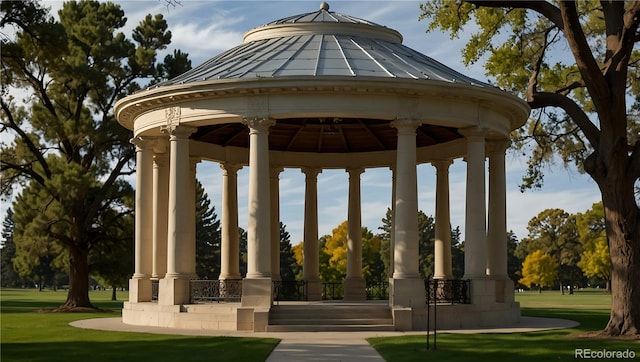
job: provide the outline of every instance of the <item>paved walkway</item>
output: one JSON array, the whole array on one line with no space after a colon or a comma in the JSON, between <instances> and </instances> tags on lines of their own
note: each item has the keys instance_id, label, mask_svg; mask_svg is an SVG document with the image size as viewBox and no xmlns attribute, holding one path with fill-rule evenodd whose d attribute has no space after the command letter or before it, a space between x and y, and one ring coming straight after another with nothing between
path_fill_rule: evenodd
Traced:
<instances>
[{"instance_id":1,"label":"paved walkway","mask_svg":"<svg viewBox=\"0 0 640 362\"><path fill-rule=\"evenodd\" d=\"M97 318L71 322L72 326L80 328L116 331L123 331L178 335L264 337L281 339L281 341L268 358L266 362L297 361L322 361L381 362L385 360L366 342L365 338L375 337L425 334L425 331L407 332L303 332L269 332L259 333L235 331L190 330L171 328L126 325L122 323L121 318ZM544 318L522 317L520 323L509 327L459 330L443 330L438 333L518 333L545 330L571 328L577 326L577 322L568 320Z\"/></svg>"}]
</instances>

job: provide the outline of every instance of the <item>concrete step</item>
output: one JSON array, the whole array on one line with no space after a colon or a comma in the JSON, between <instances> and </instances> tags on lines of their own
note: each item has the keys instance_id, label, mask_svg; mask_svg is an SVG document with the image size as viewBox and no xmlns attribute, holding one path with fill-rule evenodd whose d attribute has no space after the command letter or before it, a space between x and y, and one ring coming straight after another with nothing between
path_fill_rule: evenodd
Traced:
<instances>
[{"instance_id":1,"label":"concrete step","mask_svg":"<svg viewBox=\"0 0 640 362\"><path fill-rule=\"evenodd\" d=\"M360 324L356 325L267 325L267 332L343 332L366 331L394 331L396 327L392 324L376 325L363 325Z\"/></svg>"},{"instance_id":2,"label":"concrete step","mask_svg":"<svg viewBox=\"0 0 640 362\"><path fill-rule=\"evenodd\" d=\"M390 308L386 305L338 304L316 304L314 305L288 305L272 306L270 313L267 331L298 331L302 332L307 331L391 331L395 329Z\"/></svg>"}]
</instances>

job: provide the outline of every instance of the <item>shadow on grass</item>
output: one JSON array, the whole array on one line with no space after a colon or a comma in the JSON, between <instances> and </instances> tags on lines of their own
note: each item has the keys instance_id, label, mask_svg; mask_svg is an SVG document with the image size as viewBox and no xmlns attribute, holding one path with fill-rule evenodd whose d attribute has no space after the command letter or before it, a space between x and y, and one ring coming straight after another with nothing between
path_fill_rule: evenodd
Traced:
<instances>
[{"instance_id":1,"label":"shadow on grass","mask_svg":"<svg viewBox=\"0 0 640 362\"><path fill-rule=\"evenodd\" d=\"M95 362L110 361L248 361L264 361L277 344L277 340L271 339L260 339L217 337L186 337L170 336L169 338L152 340L139 340L136 336L132 335L130 340L123 340L108 342L82 341L25 343L2 343L2 360L19 362L23 361L46 362L91 361Z\"/></svg>"},{"instance_id":2,"label":"shadow on grass","mask_svg":"<svg viewBox=\"0 0 640 362\"><path fill-rule=\"evenodd\" d=\"M522 315L525 316L566 319L580 322L580 325L572 329L572 331L585 332L601 330L606 326L609 318L609 311L601 309L590 309L582 308L578 309L558 308L522 308Z\"/></svg>"},{"instance_id":3,"label":"shadow on grass","mask_svg":"<svg viewBox=\"0 0 640 362\"><path fill-rule=\"evenodd\" d=\"M369 342L388 362L437 360L450 361L473 361L477 360L508 361L567 361L576 359L576 350L582 349L618 351L629 349L635 351L636 355L640 355L640 343L633 341L586 338L576 338L574 334L602 330L608 321L609 311L599 308L523 308L521 313L525 316L567 319L577 321L581 324L571 329L509 334L438 334L437 341L438 350L426 351L426 335L368 339Z\"/></svg>"}]
</instances>

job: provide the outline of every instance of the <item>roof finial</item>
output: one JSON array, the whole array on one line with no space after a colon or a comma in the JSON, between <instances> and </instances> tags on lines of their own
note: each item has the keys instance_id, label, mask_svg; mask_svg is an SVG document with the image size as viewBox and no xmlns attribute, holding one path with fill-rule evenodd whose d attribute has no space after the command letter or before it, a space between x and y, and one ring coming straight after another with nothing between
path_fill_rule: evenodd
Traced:
<instances>
[{"instance_id":1,"label":"roof finial","mask_svg":"<svg viewBox=\"0 0 640 362\"><path fill-rule=\"evenodd\" d=\"M323 1L320 5L320 10L328 11L329 9L330 8L328 3Z\"/></svg>"}]
</instances>

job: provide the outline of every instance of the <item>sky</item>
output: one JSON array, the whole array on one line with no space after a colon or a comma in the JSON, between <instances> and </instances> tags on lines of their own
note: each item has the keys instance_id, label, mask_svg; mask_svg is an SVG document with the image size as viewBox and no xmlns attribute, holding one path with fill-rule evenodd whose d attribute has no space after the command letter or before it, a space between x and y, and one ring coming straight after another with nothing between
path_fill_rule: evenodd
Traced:
<instances>
[{"instance_id":1,"label":"sky","mask_svg":"<svg viewBox=\"0 0 640 362\"><path fill-rule=\"evenodd\" d=\"M164 0L114 1L121 5L128 20L123 32L130 37L131 31L147 14L163 14L172 33L172 43L159 58L176 49L188 53L194 67L222 52L242 43L242 35L249 30L277 19L318 10L321 1L206 1L184 0L177 6L167 6ZM529 220L543 210L549 208L560 208L571 213L584 212L601 199L598 188L588 175L579 174L575 169L565 168L560 162L545 171L546 178L543 190L520 192L519 185L526 170L526 157L516 151L507 153L507 226L520 239L527 236L526 226ZM418 19L420 13L418 1L335 1L329 1L330 10L364 19L395 29L403 35L405 45L429 56L464 74L482 81L487 81L481 62L468 67L462 63L460 54L471 32L466 32L458 39L450 39L448 33L426 33L427 23ZM328 234L347 218L348 174L343 170L325 170L318 177L318 199L319 235ZM377 233L387 209L391 206L391 173L389 169L366 169L361 178L362 206L362 225ZM291 236L292 245L303 239L304 190L304 176L299 169L287 169L280 175L281 219ZM458 158L450 168L451 223L453 227L460 226L464 236L465 181L466 175L465 162ZM203 162L197 165L197 176L220 216L222 173L217 163ZM427 164L418 166L418 208L429 215L434 215L435 199L435 167ZM238 172L239 222L241 227L246 228L247 216L248 167ZM63 6L61 1L45 1L55 11ZM5 201L1 211L4 216L7 205Z\"/></svg>"}]
</instances>

